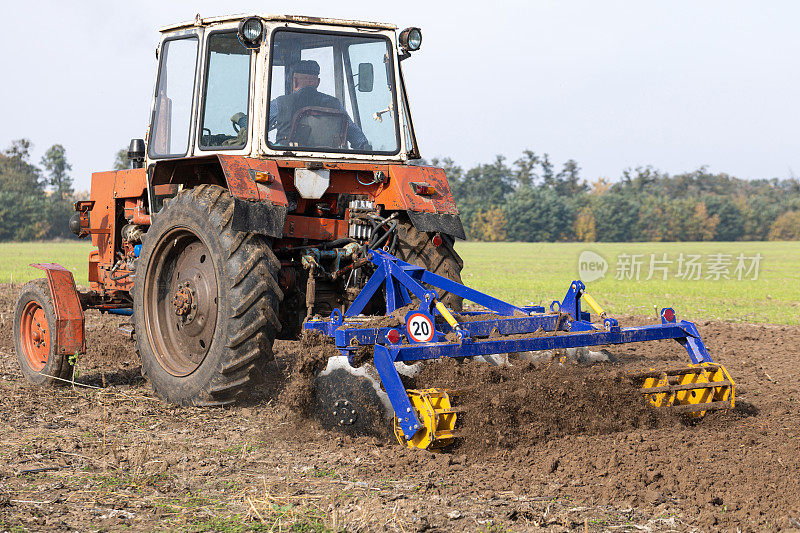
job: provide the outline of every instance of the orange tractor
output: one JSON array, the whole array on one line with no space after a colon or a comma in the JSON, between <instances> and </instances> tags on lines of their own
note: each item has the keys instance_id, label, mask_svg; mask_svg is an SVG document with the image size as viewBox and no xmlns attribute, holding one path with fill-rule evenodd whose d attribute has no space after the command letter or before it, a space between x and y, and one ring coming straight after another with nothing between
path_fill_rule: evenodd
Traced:
<instances>
[{"instance_id":1,"label":"orange tractor","mask_svg":"<svg viewBox=\"0 0 800 533\"><path fill-rule=\"evenodd\" d=\"M48 276L24 287L17 306L15 329L16 349L25 376L42 385L71 377L74 356L85 351L83 310L132 315L136 346L144 373L159 396L179 404L222 405L236 400L271 356L275 338L298 338L305 317L348 306L365 282L368 250L380 249L458 281L462 265L452 243L465 235L443 170L411 164L419 155L400 63L421 45L421 30L412 27L399 33L389 24L294 16L204 17L164 28L157 50L158 72L146 139L132 139L129 151L133 169L93 174L90 200L77 202L69 227L80 237L90 236L96 248L89 256L90 292L77 293L71 274L56 264L38 265ZM461 299L446 296L446 301L457 309Z\"/></svg>"},{"instance_id":2,"label":"orange tractor","mask_svg":"<svg viewBox=\"0 0 800 533\"><path fill-rule=\"evenodd\" d=\"M734 383L725 369L711 358L694 323L678 320L672 307L661 309L661 324L625 329L605 313L580 280L572 281L564 299L545 306L516 306L461 285L461 261L452 244L465 234L443 169L411 164L419 155L401 65L421 44L421 30L411 27L397 34L394 26L378 23L290 16L202 17L162 29L150 123L146 137L130 143L131 170L93 173L90 200L77 202L69 227L80 237L90 236L96 248L89 256L90 292L78 293L70 272L56 264L38 264L48 277L25 285L17 303L14 326L17 355L26 378L43 385L70 379L76 355L85 352L84 310L132 316L132 330L143 372L158 395L176 404L221 405L232 403L266 372L275 338L293 339L309 329L330 337L339 351L314 378L315 410L323 426L367 434L392 417L399 441L426 449L453 441L457 411L444 389L406 390L400 375L412 376L425 361L445 357L501 364L512 354L673 339L689 353L689 367L648 373L641 378L643 395L655 406L673 407L696 416L734 405ZM405 314L405 328L369 316ZM372 348L373 362L356 361L357 351ZM462 311L462 298L480 306ZM588 305L599 320L593 321L581 303Z\"/></svg>"}]
</instances>

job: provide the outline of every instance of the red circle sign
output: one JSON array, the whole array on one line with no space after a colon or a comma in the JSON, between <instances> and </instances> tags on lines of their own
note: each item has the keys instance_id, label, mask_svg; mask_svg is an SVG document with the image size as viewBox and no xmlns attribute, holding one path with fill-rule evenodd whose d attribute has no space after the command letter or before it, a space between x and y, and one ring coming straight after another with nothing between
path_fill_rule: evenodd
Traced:
<instances>
[{"instance_id":1,"label":"red circle sign","mask_svg":"<svg viewBox=\"0 0 800 533\"><path fill-rule=\"evenodd\" d=\"M407 318L407 332L410 339L415 342L428 342L432 340L434 336L434 327L432 319L427 315L420 312L410 314Z\"/></svg>"}]
</instances>

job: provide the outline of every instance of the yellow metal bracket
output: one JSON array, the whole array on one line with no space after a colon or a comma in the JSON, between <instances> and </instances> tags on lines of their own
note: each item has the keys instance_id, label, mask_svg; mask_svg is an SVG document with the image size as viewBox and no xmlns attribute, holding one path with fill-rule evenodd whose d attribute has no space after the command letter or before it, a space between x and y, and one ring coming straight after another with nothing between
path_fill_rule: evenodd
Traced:
<instances>
[{"instance_id":1,"label":"yellow metal bracket","mask_svg":"<svg viewBox=\"0 0 800 533\"><path fill-rule=\"evenodd\" d=\"M454 430L458 411L452 408L450 397L445 390L432 388L416 390L411 389L407 391L410 400L423 426L410 440L406 439L396 417L393 426L394 432L399 442L411 448L434 449L443 447L452 443L455 438Z\"/></svg>"}]
</instances>

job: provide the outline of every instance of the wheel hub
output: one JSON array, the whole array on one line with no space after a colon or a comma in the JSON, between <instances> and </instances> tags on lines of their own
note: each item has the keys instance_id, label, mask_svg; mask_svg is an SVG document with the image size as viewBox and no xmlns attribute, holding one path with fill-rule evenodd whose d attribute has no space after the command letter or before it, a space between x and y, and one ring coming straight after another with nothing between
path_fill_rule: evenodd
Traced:
<instances>
[{"instance_id":1,"label":"wheel hub","mask_svg":"<svg viewBox=\"0 0 800 533\"><path fill-rule=\"evenodd\" d=\"M183 322L191 322L194 318L196 314L197 304L197 294L193 286L188 282L184 282L178 287L173 296L172 304L176 315L181 318Z\"/></svg>"},{"instance_id":2,"label":"wheel hub","mask_svg":"<svg viewBox=\"0 0 800 533\"><path fill-rule=\"evenodd\" d=\"M347 399L341 398L334 403L332 412L334 419L338 420L338 426L344 426L354 424L357 418L357 412L351 402L350 403Z\"/></svg>"}]
</instances>

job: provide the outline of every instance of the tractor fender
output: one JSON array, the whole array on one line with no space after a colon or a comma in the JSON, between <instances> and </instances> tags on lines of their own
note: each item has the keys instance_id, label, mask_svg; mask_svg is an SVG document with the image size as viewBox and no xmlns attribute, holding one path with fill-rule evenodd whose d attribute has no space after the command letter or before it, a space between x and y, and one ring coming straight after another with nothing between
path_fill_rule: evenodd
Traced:
<instances>
[{"instance_id":1,"label":"tractor fender","mask_svg":"<svg viewBox=\"0 0 800 533\"><path fill-rule=\"evenodd\" d=\"M42 263L40 264L31 264L31 266L45 271L55 314L56 322L56 343L60 353L69 355L85 353L86 349L84 324L85 326L85 318L79 295L75 285L72 273L61 265L53 263Z\"/></svg>"},{"instance_id":2,"label":"tractor fender","mask_svg":"<svg viewBox=\"0 0 800 533\"><path fill-rule=\"evenodd\" d=\"M463 240L467 239L464 230L459 215L411 211L407 212L412 224L417 230L427 232L439 232Z\"/></svg>"},{"instance_id":3,"label":"tractor fender","mask_svg":"<svg viewBox=\"0 0 800 533\"><path fill-rule=\"evenodd\" d=\"M461 239L466 238L456 205L451 192L444 170L440 168L408 165L390 165L389 170L389 178L383 188L376 194L375 203L383 206L388 211L406 211L414 227L420 231L439 232ZM435 189L434 194L424 195L416 194L413 184L424 184Z\"/></svg>"},{"instance_id":4,"label":"tractor fender","mask_svg":"<svg viewBox=\"0 0 800 533\"><path fill-rule=\"evenodd\" d=\"M257 233L276 238L283 237L288 207L288 201L280 177L276 161L229 155L217 155L227 183L228 189L234 198L233 228L237 230Z\"/></svg>"}]
</instances>

